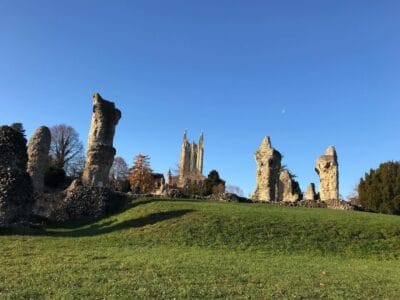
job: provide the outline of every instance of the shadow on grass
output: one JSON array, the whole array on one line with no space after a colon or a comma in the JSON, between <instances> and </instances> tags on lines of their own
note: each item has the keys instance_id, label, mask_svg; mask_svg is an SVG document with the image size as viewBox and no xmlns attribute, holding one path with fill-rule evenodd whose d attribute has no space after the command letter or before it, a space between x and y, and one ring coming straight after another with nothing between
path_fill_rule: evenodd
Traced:
<instances>
[{"instance_id":1,"label":"shadow on grass","mask_svg":"<svg viewBox=\"0 0 400 300\"><path fill-rule=\"evenodd\" d=\"M175 218L181 217L193 211L194 210L187 209L185 210L178 210L155 213L151 214L147 216L129 220L124 221L119 223L113 224L113 222L109 222L101 224L94 224L86 228L79 229L68 231L48 231L44 234L48 236L65 237L87 237L100 235L133 228L137 228L155 224L163 221Z\"/></svg>"},{"instance_id":2,"label":"shadow on grass","mask_svg":"<svg viewBox=\"0 0 400 300\"><path fill-rule=\"evenodd\" d=\"M63 236L68 237L91 236L103 234L132 227L139 227L154 224L161 221L182 216L186 214L195 211L190 209L170 211L151 214L145 217L129 220L119 223L113 225L114 221L104 222L101 224L96 224L104 218L119 214L125 211L142 205L146 205L155 202L171 201L178 202L183 202L194 201L187 199L169 199L147 198L140 198L138 199L133 199L130 201L123 207L103 217L97 218L91 218L80 220L74 220L62 222L49 222L32 226L32 224L25 226L18 226L6 228L0 228L0 235L25 235L48 236Z\"/></svg>"},{"instance_id":3,"label":"shadow on grass","mask_svg":"<svg viewBox=\"0 0 400 300\"><path fill-rule=\"evenodd\" d=\"M93 224L107 217L112 217L132 208L134 208L141 205L150 204L150 203L160 201L159 199L137 199L139 200L134 199L129 201L122 207L116 210L111 213L109 213L104 216L96 218L91 218L89 217L85 219L77 220L72 220L61 222L51 221L47 221L46 228L51 229L74 229Z\"/></svg>"},{"instance_id":4,"label":"shadow on grass","mask_svg":"<svg viewBox=\"0 0 400 300\"><path fill-rule=\"evenodd\" d=\"M61 222L51 221L47 221L47 224L44 226L49 229L74 229L93 224L105 218L114 216L119 214L136 206L133 202L128 202L125 206L118 209L101 217L94 218L87 217L89 218L78 220L72 220Z\"/></svg>"},{"instance_id":5,"label":"shadow on grass","mask_svg":"<svg viewBox=\"0 0 400 300\"><path fill-rule=\"evenodd\" d=\"M106 217L110 217L121 213L127 210L138 207L144 205L150 204L154 202L172 201L175 202L183 202L194 201L187 199L171 199L149 198L140 198L136 199L133 199L130 201L123 207L117 210L102 217L96 218L90 218L79 220L73 220L62 222L48 221L45 227L49 229L74 229L96 223L102 219Z\"/></svg>"},{"instance_id":6,"label":"shadow on grass","mask_svg":"<svg viewBox=\"0 0 400 300\"><path fill-rule=\"evenodd\" d=\"M78 228L78 224L85 222L81 227L88 225L86 221L76 221L70 226L62 223L58 227L55 222L54 226L42 227L35 228L29 227L20 227L22 226L7 228L0 228L0 235L28 235L41 236L64 237L88 237L100 235L133 228L137 228L155 224L167 220L181 217L194 211L190 209L184 209L182 210L176 210L163 212L153 213L146 216L115 223L114 221L104 222L100 224L93 224L87 227L82 228ZM92 222L96 222L93 219Z\"/></svg>"}]
</instances>

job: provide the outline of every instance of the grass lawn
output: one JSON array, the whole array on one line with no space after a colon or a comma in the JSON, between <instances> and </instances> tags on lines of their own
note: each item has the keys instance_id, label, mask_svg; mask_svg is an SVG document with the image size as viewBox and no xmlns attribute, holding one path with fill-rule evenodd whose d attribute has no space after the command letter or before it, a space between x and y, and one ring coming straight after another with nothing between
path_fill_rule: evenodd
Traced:
<instances>
[{"instance_id":1,"label":"grass lawn","mask_svg":"<svg viewBox=\"0 0 400 300\"><path fill-rule=\"evenodd\" d=\"M286 207L273 205L224 203L205 201L162 200L145 199L133 201L129 210L94 222L72 222L49 225L45 228L21 232L0 232L0 298L195 298L236 298L267 299L274 298L307 299L323 298L332 299L400 299L400 217L356 212Z\"/></svg>"}]
</instances>

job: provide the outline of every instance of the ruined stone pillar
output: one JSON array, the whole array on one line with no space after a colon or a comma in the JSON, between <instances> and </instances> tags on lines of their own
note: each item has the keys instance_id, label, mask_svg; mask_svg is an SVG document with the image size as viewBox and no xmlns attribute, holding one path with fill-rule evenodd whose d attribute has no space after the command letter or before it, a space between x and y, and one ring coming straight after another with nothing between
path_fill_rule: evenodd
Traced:
<instances>
[{"instance_id":1,"label":"ruined stone pillar","mask_svg":"<svg viewBox=\"0 0 400 300\"><path fill-rule=\"evenodd\" d=\"M314 183L310 183L305 194L304 195L304 200L311 201L312 201L316 200L316 196L315 185Z\"/></svg>"},{"instance_id":2,"label":"ruined stone pillar","mask_svg":"<svg viewBox=\"0 0 400 300\"><path fill-rule=\"evenodd\" d=\"M256 152L254 156L257 164L256 179L256 188L252 196L252 200L264 202L275 201L277 200L277 188L281 166L281 154L276 150L272 147L271 142L268 136L263 139L263 140L259 148Z\"/></svg>"},{"instance_id":3,"label":"ruined stone pillar","mask_svg":"<svg viewBox=\"0 0 400 300\"><path fill-rule=\"evenodd\" d=\"M116 109L114 103L103 99L101 97L98 93L95 93L93 97L93 112L90 129L89 133L85 166L82 177L82 181L85 185L101 187L107 185L108 181L109 172L113 162L116 151L113 145L113 140L115 132L115 128L121 116L120 110Z\"/></svg>"},{"instance_id":4,"label":"ruined stone pillar","mask_svg":"<svg viewBox=\"0 0 400 300\"><path fill-rule=\"evenodd\" d=\"M279 177L278 188L278 201L291 202L295 202L299 200L300 198L300 189L298 183L294 180L292 176L288 170L282 170L280 173Z\"/></svg>"},{"instance_id":5,"label":"ruined stone pillar","mask_svg":"<svg viewBox=\"0 0 400 300\"><path fill-rule=\"evenodd\" d=\"M48 166L49 158L49 153L51 141L51 134L49 128L44 126L40 126L35 132L29 141L28 146L28 163L27 170L32 179L33 187L35 192L39 193L43 192L44 182L44 178L45 172Z\"/></svg>"},{"instance_id":6,"label":"ruined stone pillar","mask_svg":"<svg viewBox=\"0 0 400 300\"><path fill-rule=\"evenodd\" d=\"M339 176L338 167L338 163L336 150L333 146L329 146L324 155L320 156L317 160L315 169L320 178L320 200L326 202L332 200L339 200L339 183L338 174Z\"/></svg>"}]
</instances>

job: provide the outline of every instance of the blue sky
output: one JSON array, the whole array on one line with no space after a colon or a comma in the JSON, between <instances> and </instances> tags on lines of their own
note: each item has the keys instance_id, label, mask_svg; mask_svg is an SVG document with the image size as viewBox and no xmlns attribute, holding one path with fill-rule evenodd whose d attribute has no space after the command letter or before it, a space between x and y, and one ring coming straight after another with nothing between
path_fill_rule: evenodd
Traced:
<instances>
[{"instance_id":1,"label":"blue sky","mask_svg":"<svg viewBox=\"0 0 400 300\"><path fill-rule=\"evenodd\" d=\"M253 191L255 184L255 165L253 154L265 136L270 135L274 147L284 155L283 162L296 176L304 190L309 182L319 182L314 167L316 158L331 144L336 146L339 157L341 194L347 196L364 173L385 160L400 160L400 34L400 1L339 0L333 1L226 1L150 1L73 1L34 1L0 0L0 123L23 122L29 136L37 126L64 123L76 127L85 145L91 117L91 96L96 90L106 99L113 100L122 111L122 117L116 131L115 142L117 153L131 163L136 153L150 154L153 170L165 172L177 164L183 131L187 128L189 139L197 139L203 129L205 133L205 173L215 168L228 183L240 186L247 195Z\"/></svg>"}]
</instances>

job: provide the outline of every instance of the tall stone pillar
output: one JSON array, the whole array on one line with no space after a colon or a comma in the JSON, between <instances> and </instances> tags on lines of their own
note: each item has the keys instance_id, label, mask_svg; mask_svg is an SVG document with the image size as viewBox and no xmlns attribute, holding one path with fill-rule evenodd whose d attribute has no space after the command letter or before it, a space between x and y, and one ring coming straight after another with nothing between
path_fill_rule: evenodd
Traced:
<instances>
[{"instance_id":1,"label":"tall stone pillar","mask_svg":"<svg viewBox=\"0 0 400 300\"><path fill-rule=\"evenodd\" d=\"M44 178L45 172L48 166L49 158L49 153L51 141L51 134L49 128L45 126L40 126L35 132L29 141L28 146L28 163L27 170L32 179L33 187L35 192L39 193L43 192L44 182Z\"/></svg>"},{"instance_id":2,"label":"tall stone pillar","mask_svg":"<svg viewBox=\"0 0 400 300\"><path fill-rule=\"evenodd\" d=\"M324 155L320 156L317 160L315 169L320 178L320 200L326 202L332 200L339 200L339 178L337 154L335 149L333 146L329 146Z\"/></svg>"},{"instance_id":3,"label":"tall stone pillar","mask_svg":"<svg viewBox=\"0 0 400 300\"><path fill-rule=\"evenodd\" d=\"M276 150L272 147L271 142L268 136L263 139L263 140L259 148L256 152L254 156L257 164L256 179L256 188L252 196L252 200L264 202L275 201L277 200L277 186L279 181L279 177L281 166L281 154Z\"/></svg>"},{"instance_id":4,"label":"tall stone pillar","mask_svg":"<svg viewBox=\"0 0 400 300\"><path fill-rule=\"evenodd\" d=\"M111 168L116 151L113 145L113 140L115 132L115 128L121 116L120 110L116 109L114 103L103 99L98 93L95 93L93 97L93 112L90 130L89 133L86 158L84 171L82 177L82 181L85 185L102 187L107 185L110 168Z\"/></svg>"}]
</instances>

